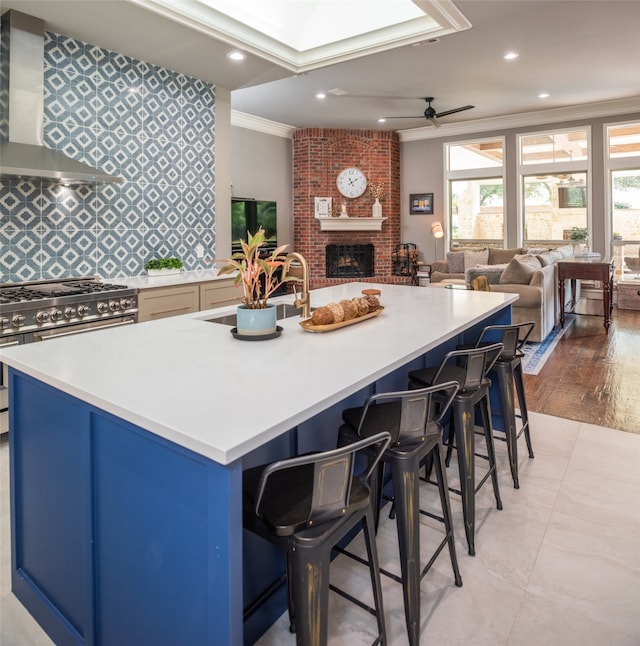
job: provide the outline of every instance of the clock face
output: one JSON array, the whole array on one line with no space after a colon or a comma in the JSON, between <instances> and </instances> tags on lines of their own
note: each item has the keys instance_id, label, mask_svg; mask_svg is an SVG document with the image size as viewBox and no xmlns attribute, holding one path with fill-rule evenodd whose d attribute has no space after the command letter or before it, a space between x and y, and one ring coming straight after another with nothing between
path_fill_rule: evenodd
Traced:
<instances>
[{"instance_id":1,"label":"clock face","mask_svg":"<svg viewBox=\"0 0 640 646\"><path fill-rule=\"evenodd\" d=\"M356 198L362 195L365 191L367 187L367 179L363 172L354 167L349 167L340 172L337 177L336 184L339 191L343 196L350 198Z\"/></svg>"}]
</instances>

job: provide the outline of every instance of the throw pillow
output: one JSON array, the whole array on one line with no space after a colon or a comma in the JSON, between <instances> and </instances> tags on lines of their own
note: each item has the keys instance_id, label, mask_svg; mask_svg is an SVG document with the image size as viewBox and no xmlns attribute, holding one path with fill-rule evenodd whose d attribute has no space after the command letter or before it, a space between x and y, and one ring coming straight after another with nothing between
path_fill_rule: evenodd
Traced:
<instances>
[{"instance_id":1,"label":"throw pillow","mask_svg":"<svg viewBox=\"0 0 640 646\"><path fill-rule=\"evenodd\" d=\"M534 273L542 267L539 261L535 256L527 256L529 257L514 258L507 266L500 278L499 284L519 284L528 285Z\"/></svg>"},{"instance_id":2,"label":"throw pillow","mask_svg":"<svg viewBox=\"0 0 640 646\"><path fill-rule=\"evenodd\" d=\"M535 255L540 255L550 250L549 249L548 247L540 247L538 248L529 248L524 251L528 254Z\"/></svg>"},{"instance_id":3,"label":"throw pillow","mask_svg":"<svg viewBox=\"0 0 640 646\"><path fill-rule=\"evenodd\" d=\"M574 250L573 245L562 245L564 246L557 247L556 250L562 254L563 258L567 258L573 256L574 254Z\"/></svg>"},{"instance_id":4,"label":"throw pillow","mask_svg":"<svg viewBox=\"0 0 640 646\"><path fill-rule=\"evenodd\" d=\"M552 251L548 251L549 255L553 257L554 261L563 259L563 257L564 257L562 253L556 250L550 250Z\"/></svg>"},{"instance_id":5,"label":"throw pillow","mask_svg":"<svg viewBox=\"0 0 640 646\"><path fill-rule=\"evenodd\" d=\"M468 287L471 285L472 280L480 276L483 276L487 278L489 284L498 284L502 273L507 266L505 263L500 265L479 265L475 267L471 267L465 270L465 281Z\"/></svg>"},{"instance_id":6,"label":"throw pillow","mask_svg":"<svg viewBox=\"0 0 640 646\"><path fill-rule=\"evenodd\" d=\"M479 265L486 265L488 262L489 249L482 249L476 251L468 250L464 251L464 267L465 269Z\"/></svg>"},{"instance_id":7,"label":"throw pillow","mask_svg":"<svg viewBox=\"0 0 640 646\"><path fill-rule=\"evenodd\" d=\"M464 273L464 261L465 259L463 251L457 251L455 252L447 252L446 257L449 269L449 273L454 273L459 274Z\"/></svg>"},{"instance_id":8,"label":"throw pillow","mask_svg":"<svg viewBox=\"0 0 640 646\"><path fill-rule=\"evenodd\" d=\"M542 266L550 265L554 263L556 259L553 254L549 251L545 251L544 253L536 254L537 259L539 260Z\"/></svg>"},{"instance_id":9,"label":"throw pillow","mask_svg":"<svg viewBox=\"0 0 640 646\"><path fill-rule=\"evenodd\" d=\"M522 248L506 249L490 248L489 253L489 264L504 264L508 263L513 259L514 255L524 253L525 250Z\"/></svg>"}]
</instances>

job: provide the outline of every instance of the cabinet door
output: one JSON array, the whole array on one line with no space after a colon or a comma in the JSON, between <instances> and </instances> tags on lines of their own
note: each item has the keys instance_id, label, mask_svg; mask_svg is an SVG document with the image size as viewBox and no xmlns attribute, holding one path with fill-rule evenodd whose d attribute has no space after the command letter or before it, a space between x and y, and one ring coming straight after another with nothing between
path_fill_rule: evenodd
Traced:
<instances>
[{"instance_id":1,"label":"cabinet door","mask_svg":"<svg viewBox=\"0 0 640 646\"><path fill-rule=\"evenodd\" d=\"M139 321L141 322L179 315L198 311L199 305L199 296L198 285L186 285L182 286L140 290L138 297L139 311Z\"/></svg>"},{"instance_id":2,"label":"cabinet door","mask_svg":"<svg viewBox=\"0 0 640 646\"><path fill-rule=\"evenodd\" d=\"M207 282L200 285L200 310L206 310L228 305L239 304L242 294L242 290L240 286L234 286L232 278Z\"/></svg>"}]
</instances>

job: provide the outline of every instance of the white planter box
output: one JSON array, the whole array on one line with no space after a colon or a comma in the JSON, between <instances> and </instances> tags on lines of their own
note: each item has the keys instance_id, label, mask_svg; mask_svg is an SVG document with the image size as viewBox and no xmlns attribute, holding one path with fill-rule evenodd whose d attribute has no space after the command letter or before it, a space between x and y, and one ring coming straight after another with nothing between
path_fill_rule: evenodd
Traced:
<instances>
[{"instance_id":1,"label":"white planter box","mask_svg":"<svg viewBox=\"0 0 640 646\"><path fill-rule=\"evenodd\" d=\"M184 270L181 269L163 268L165 269L151 269L147 270L148 277L162 277L179 274Z\"/></svg>"}]
</instances>

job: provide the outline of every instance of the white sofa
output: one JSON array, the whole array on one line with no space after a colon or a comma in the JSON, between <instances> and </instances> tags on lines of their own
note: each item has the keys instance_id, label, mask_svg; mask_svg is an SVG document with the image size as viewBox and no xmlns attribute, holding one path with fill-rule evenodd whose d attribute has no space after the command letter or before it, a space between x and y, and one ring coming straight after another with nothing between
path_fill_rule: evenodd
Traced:
<instances>
[{"instance_id":1,"label":"white sofa","mask_svg":"<svg viewBox=\"0 0 640 646\"><path fill-rule=\"evenodd\" d=\"M527 256L527 250L522 248L510 249L488 249L487 265L476 264L472 267L466 267L464 273L457 272L453 273L449 272L449 263L445 261L438 261L431 266L431 280L436 283L443 280L461 279L469 283L476 275L485 275L489 277L491 291L507 293L517 293L520 297L512 307L512 319L514 323L532 321L536 324L529 340L535 342L542 342L559 321L559 296L556 260L573 255L573 248L569 245L553 250L529 250L528 255L535 255L542 266L530 272L528 278L517 277L515 282L505 282L501 279L506 277L503 273L513 258ZM573 298L569 281L567 283L565 293L565 307ZM475 260L477 249L467 257Z\"/></svg>"}]
</instances>

